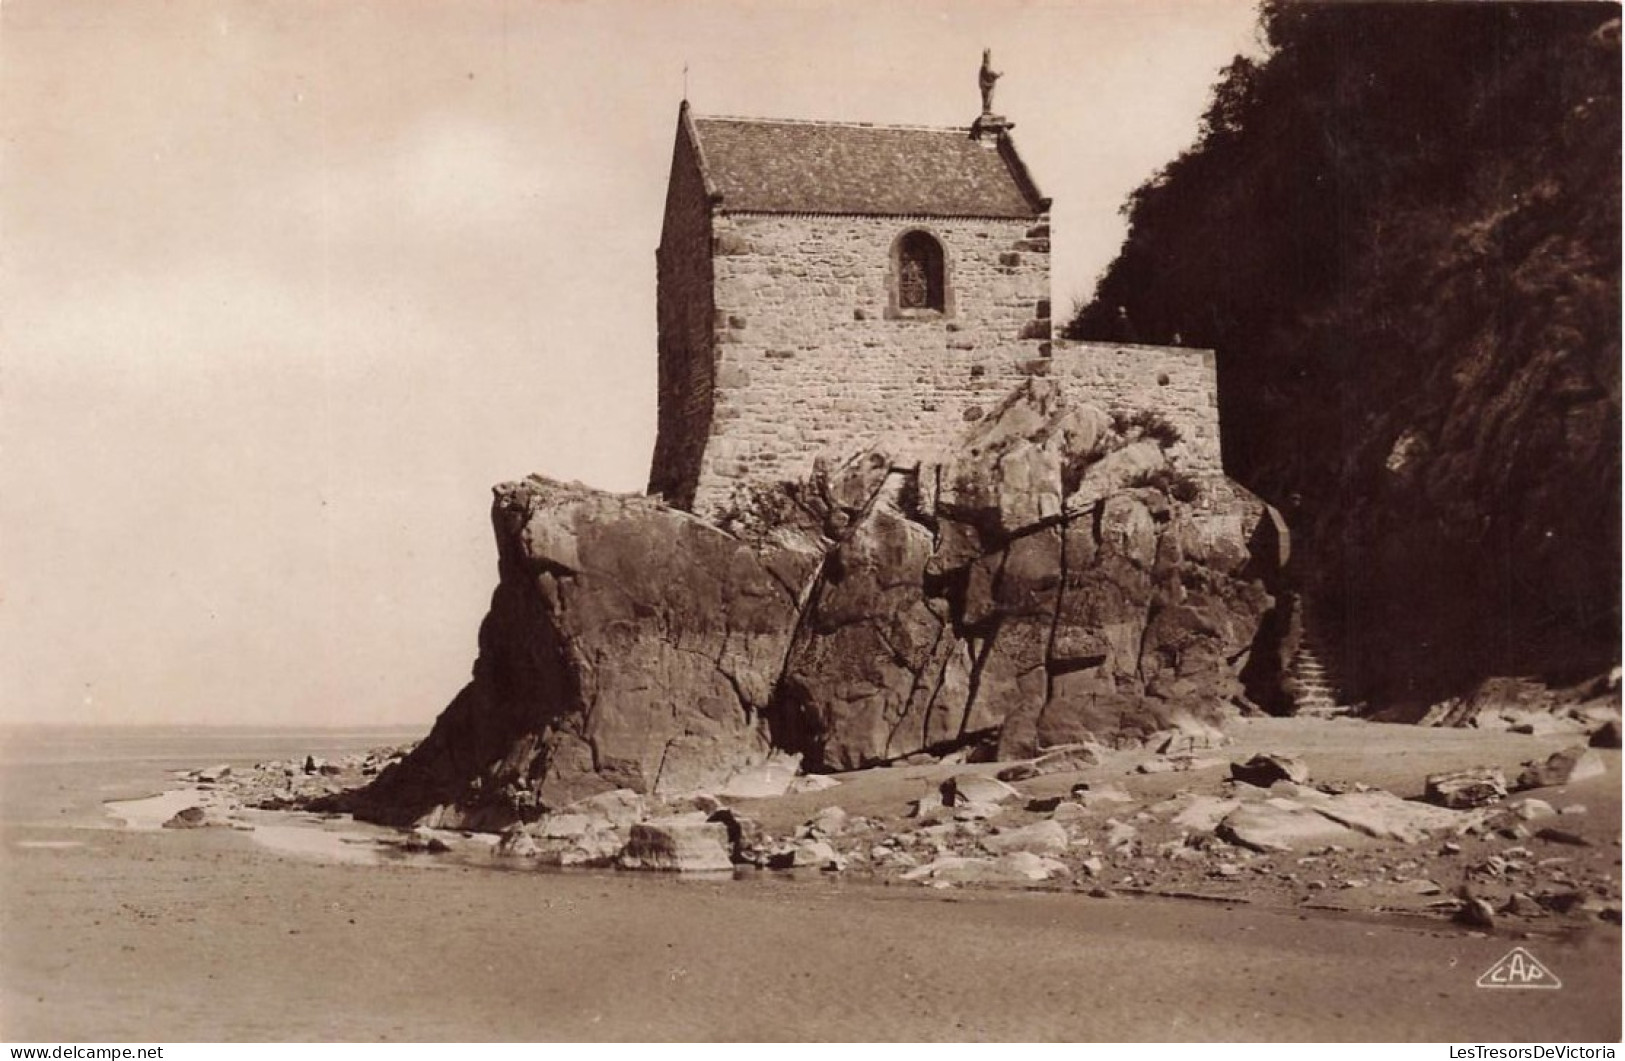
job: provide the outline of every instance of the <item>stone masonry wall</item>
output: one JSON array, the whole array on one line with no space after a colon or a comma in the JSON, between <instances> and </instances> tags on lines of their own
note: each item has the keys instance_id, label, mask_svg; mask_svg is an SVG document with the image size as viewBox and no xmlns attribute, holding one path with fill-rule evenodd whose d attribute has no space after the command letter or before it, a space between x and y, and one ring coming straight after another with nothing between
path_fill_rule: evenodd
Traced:
<instances>
[{"instance_id":1,"label":"stone masonry wall","mask_svg":"<svg viewBox=\"0 0 1625 1061\"><path fill-rule=\"evenodd\" d=\"M657 306L659 367L658 430L649 488L680 508L691 508L700 465L711 426L715 361L712 352L714 314L711 259L712 209L689 137L679 128L662 228L662 242L657 252Z\"/></svg>"},{"instance_id":2,"label":"stone masonry wall","mask_svg":"<svg viewBox=\"0 0 1625 1061\"><path fill-rule=\"evenodd\" d=\"M1180 430L1182 441L1170 450L1170 455L1181 468L1197 475L1219 475L1223 472L1214 352L1200 349L1065 341L1053 342L1048 375L1062 380L1068 392L1109 412L1131 413L1150 409L1163 415Z\"/></svg>"},{"instance_id":3,"label":"stone masonry wall","mask_svg":"<svg viewBox=\"0 0 1625 1061\"><path fill-rule=\"evenodd\" d=\"M1014 220L733 214L714 217L712 269L715 287L716 388L711 423L692 508L705 515L724 507L739 482L800 478L820 452L847 453L878 443L903 456L949 442L1029 375L1050 336L1048 221ZM892 248L899 236L916 228L935 236L945 249L948 308L943 314L902 319L891 310Z\"/></svg>"}]
</instances>

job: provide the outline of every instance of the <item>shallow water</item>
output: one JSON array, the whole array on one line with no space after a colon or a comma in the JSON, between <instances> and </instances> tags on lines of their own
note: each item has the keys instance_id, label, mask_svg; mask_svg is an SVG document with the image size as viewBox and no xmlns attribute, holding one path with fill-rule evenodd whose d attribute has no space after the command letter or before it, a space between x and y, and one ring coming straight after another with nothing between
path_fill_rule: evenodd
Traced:
<instances>
[{"instance_id":1,"label":"shallow water","mask_svg":"<svg viewBox=\"0 0 1625 1061\"><path fill-rule=\"evenodd\" d=\"M378 747L398 745L420 738L429 726L352 729L154 726L112 727L30 725L0 725L0 824L79 829L156 828L183 807L167 803L135 804L178 788L176 773L216 764L245 765L276 760L301 760L307 755L333 759ZM137 817L129 825L109 813L107 800ZM198 804L208 793L198 790L192 798ZM150 819L166 810L156 822Z\"/></svg>"},{"instance_id":2,"label":"shallow water","mask_svg":"<svg viewBox=\"0 0 1625 1061\"><path fill-rule=\"evenodd\" d=\"M310 823L262 823L254 824L251 836L256 843L281 854L349 864L375 865L383 862L392 851L381 844L378 837L359 832L330 831Z\"/></svg>"},{"instance_id":3,"label":"shallow water","mask_svg":"<svg viewBox=\"0 0 1625 1061\"><path fill-rule=\"evenodd\" d=\"M179 812L188 808L202 805L197 792L192 790L172 790L156 795L138 799L109 801L104 804L108 814L127 828L139 831L151 831L159 829Z\"/></svg>"},{"instance_id":4,"label":"shallow water","mask_svg":"<svg viewBox=\"0 0 1625 1061\"><path fill-rule=\"evenodd\" d=\"M83 841L39 840L23 840L14 842L13 846L24 849L68 849L85 846Z\"/></svg>"}]
</instances>

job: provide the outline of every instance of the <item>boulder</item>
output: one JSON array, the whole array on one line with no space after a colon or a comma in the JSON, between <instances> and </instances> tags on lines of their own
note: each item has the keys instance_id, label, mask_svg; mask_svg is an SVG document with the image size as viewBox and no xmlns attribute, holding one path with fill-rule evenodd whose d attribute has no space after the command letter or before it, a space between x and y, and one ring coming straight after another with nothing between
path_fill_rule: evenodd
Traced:
<instances>
[{"instance_id":1,"label":"boulder","mask_svg":"<svg viewBox=\"0 0 1625 1061\"><path fill-rule=\"evenodd\" d=\"M1531 821L1556 816L1558 812L1552 805L1544 800L1530 797L1521 800L1513 809L1516 814L1525 821Z\"/></svg>"},{"instance_id":2,"label":"boulder","mask_svg":"<svg viewBox=\"0 0 1625 1061\"><path fill-rule=\"evenodd\" d=\"M1213 832L1223 820L1240 807L1238 800L1199 795L1181 798L1179 806L1169 822L1177 827L1203 833Z\"/></svg>"},{"instance_id":3,"label":"boulder","mask_svg":"<svg viewBox=\"0 0 1625 1061\"><path fill-rule=\"evenodd\" d=\"M626 845L627 830L600 819L574 814L556 814L536 823L509 825L497 842L496 854L519 858L529 858L551 866L612 866ZM423 841L423 850L432 850L433 843L444 843L438 838Z\"/></svg>"},{"instance_id":4,"label":"boulder","mask_svg":"<svg viewBox=\"0 0 1625 1061\"><path fill-rule=\"evenodd\" d=\"M759 822L731 808L721 808L709 814L707 821L723 825L727 833L731 858L736 862L747 862L751 850L758 849L764 838L764 832Z\"/></svg>"},{"instance_id":5,"label":"boulder","mask_svg":"<svg viewBox=\"0 0 1625 1061\"><path fill-rule=\"evenodd\" d=\"M181 810L162 823L162 828L175 829L187 829L203 827L208 824L206 810L201 806L192 806Z\"/></svg>"},{"instance_id":6,"label":"boulder","mask_svg":"<svg viewBox=\"0 0 1625 1061\"><path fill-rule=\"evenodd\" d=\"M940 788L943 803L947 806L980 805L984 806L995 805L1021 796L1017 790L998 779L978 774L966 773L953 776L943 782Z\"/></svg>"},{"instance_id":7,"label":"boulder","mask_svg":"<svg viewBox=\"0 0 1625 1061\"><path fill-rule=\"evenodd\" d=\"M769 760L772 747L762 724L796 622L799 573L809 579L819 560L796 541L757 546L651 499L620 496L535 478L497 488L493 511L501 577L482 630L473 680L441 715L428 737L406 758L382 771L355 803L357 815L375 820L415 820L435 809L441 825L492 829L612 788L667 795L726 790L730 779Z\"/></svg>"},{"instance_id":8,"label":"boulder","mask_svg":"<svg viewBox=\"0 0 1625 1061\"><path fill-rule=\"evenodd\" d=\"M515 824L503 831L495 849L496 854L509 857L524 858L536 858L539 854L540 850L534 839L521 824Z\"/></svg>"},{"instance_id":9,"label":"boulder","mask_svg":"<svg viewBox=\"0 0 1625 1061\"><path fill-rule=\"evenodd\" d=\"M1589 746L1595 748L1619 749L1621 745L1621 722L1617 719L1611 719L1606 721L1593 732L1589 739Z\"/></svg>"},{"instance_id":10,"label":"boulder","mask_svg":"<svg viewBox=\"0 0 1625 1061\"><path fill-rule=\"evenodd\" d=\"M1155 441L1142 439L1123 446L1087 466L1083 472L1078 485L1065 499L1067 511L1076 512L1097 505L1106 498L1121 491L1131 483L1166 467L1168 460L1162 447Z\"/></svg>"},{"instance_id":11,"label":"boulder","mask_svg":"<svg viewBox=\"0 0 1625 1061\"><path fill-rule=\"evenodd\" d=\"M821 810L804 824L803 829L810 836L834 837L846 832L850 817L844 809L838 806L829 806Z\"/></svg>"},{"instance_id":12,"label":"boulder","mask_svg":"<svg viewBox=\"0 0 1625 1061\"><path fill-rule=\"evenodd\" d=\"M1329 796L1307 790L1296 797L1322 815L1363 835L1378 839L1415 843L1437 834L1453 832L1463 826L1465 816L1458 812L1422 803L1404 800L1390 793L1381 791L1352 792Z\"/></svg>"},{"instance_id":13,"label":"boulder","mask_svg":"<svg viewBox=\"0 0 1625 1061\"><path fill-rule=\"evenodd\" d=\"M1064 862L1030 851L1016 851L1003 854L996 860L996 865L1004 872L1035 882L1069 877L1071 872Z\"/></svg>"},{"instance_id":14,"label":"boulder","mask_svg":"<svg viewBox=\"0 0 1625 1061\"><path fill-rule=\"evenodd\" d=\"M1064 863L1027 852L1014 852L995 859L945 856L903 874L903 880L928 882L1004 884L1013 883L1032 883L1070 875Z\"/></svg>"},{"instance_id":15,"label":"boulder","mask_svg":"<svg viewBox=\"0 0 1625 1061\"><path fill-rule=\"evenodd\" d=\"M982 837L981 843L990 853L999 854L1021 851L1047 856L1059 855L1067 849L1069 841L1065 828L1053 820L1049 820L999 832Z\"/></svg>"},{"instance_id":16,"label":"boulder","mask_svg":"<svg viewBox=\"0 0 1625 1061\"><path fill-rule=\"evenodd\" d=\"M1309 807L1291 800L1273 798L1259 803L1243 805L1225 817L1216 830L1221 839L1261 852L1282 851L1331 844L1348 844L1357 837L1354 831L1318 813Z\"/></svg>"},{"instance_id":17,"label":"boulder","mask_svg":"<svg viewBox=\"0 0 1625 1061\"><path fill-rule=\"evenodd\" d=\"M1134 797L1128 791L1117 785L1081 785L1073 787L1071 794L1073 801L1087 809L1094 809L1102 806L1135 803Z\"/></svg>"},{"instance_id":18,"label":"boulder","mask_svg":"<svg viewBox=\"0 0 1625 1061\"><path fill-rule=\"evenodd\" d=\"M1280 754L1264 753L1255 755L1245 762L1231 763L1230 770L1233 779L1259 787L1267 788L1278 781L1286 781L1301 785L1308 783L1310 774L1306 764L1297 758Z\"/></svg>"},{"instance_id":19,"label":"boulder","mask_svg":"<svg viewBox=\"0 0 1625 1061\"><path fill-rule=\"evenodd\" d=\"M684 816L642 822L631 826L628 840L618 862L623 868L683 872L716 872L732 870L728 830L722 824Z\"/></svg>"},{"instance_id":20,"label":"boulder","mask_svg":"<svg viewBox=\"0 0 1625 1061\"><path fill-rule=\"evenodd\" d=\"M1463 900L1454 915L1454 920L1459 923L1478 928L1490 928L1494 926L1496 918L1496 911L1490 903L1482 898L1471 897Z\"/></svg>"},{"instance_id":21,"label":"boulder","mask_svg":"<svg viewBox=\"0 0 1625 1061\"><path fill-rule=\"evenodd\" d=\"M1502 770L1494 767L1477 767L1431 775L1425 779L1424 799L1431 803L1453 809L1470 809L1489 805L1506 797L1508 790Z\"/></svg>"},{"instance_id":22,"label":"boulder","mask_svg":"<svg viewBox=\"0 0 1625 1061\"><path fill-rule=\"evenodd\" d=\"M1606 766L1600 754L1586 746L1576 746L1554 753L1543 761L1535 760L1524 763L1524 768L1518 778L1516 787L1520 790L1560 786L1602 776L1606 773Z\"/></svg>"},{"instance_id":23,"label":"boulder","mask_svg":"<svg viewBox=\"0 0 1625 1061\"><path fill-rule=\"evenodd\" d=\"M1081 803L1074 801L1059 801L1050 812L1052 820L1059 822L1075 821L1088 816L1089 810Z\"/></svg>"},{"instance_id":24,"label":"boulder","mask_svg":"<svg viewBox=\"0 0 1625 1061\"><path fill-rule=\"evenodd\" d=\"M1000 781L1013 782L1052 774L1079 772L1100 764L1102 760L1102 749L1097 745L1080 743L1066 745L1046 751L1035 759L1015 764L1000 770L996 776Z\"/></svg>"},{"instance_id":25,"label":"boulder","mask_svg":"<svg viewBox=\"0 0 1625 1061\"><path fill-rule=\"evenodd\" d=\"M826 840L806 839L796 843L789 853L787 868L809 868L829 872L845 870L846 861Z\"/></svg>"}]
</instances>

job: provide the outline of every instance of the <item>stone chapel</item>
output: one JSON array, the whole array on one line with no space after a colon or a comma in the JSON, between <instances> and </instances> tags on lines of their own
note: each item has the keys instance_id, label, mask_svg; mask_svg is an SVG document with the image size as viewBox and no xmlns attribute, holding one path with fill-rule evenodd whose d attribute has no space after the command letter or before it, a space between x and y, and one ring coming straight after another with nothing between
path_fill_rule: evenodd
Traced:
<instances>
[{"instance_id":1,"label":"stone chapel","mask_svg":"<svg viewBox=\"0 0 1625 1061\"><path fill-rule=\"evenodd\" d=\"M967 128L695 116L685 99L679 109L657 264L658 430L649 489L677 507L712 515L743 482L800 478L821 452L844 456L879 442L904 458L949 442L1030 375L1052 373L1049 199L1043 195L1010 136L1014 124L992 112L992 72L984 52L981 114ZM1066 372L1112 392L1106 405L1132 404L1123 389L1148 388L1152 401L1175 397L1169 384L1213 424L1194 425L1193 451L1210 426L1215 467L1218 440L1211 353L1153 348L1105 348L1069 350Z\"/></svg>"}]
</instances>

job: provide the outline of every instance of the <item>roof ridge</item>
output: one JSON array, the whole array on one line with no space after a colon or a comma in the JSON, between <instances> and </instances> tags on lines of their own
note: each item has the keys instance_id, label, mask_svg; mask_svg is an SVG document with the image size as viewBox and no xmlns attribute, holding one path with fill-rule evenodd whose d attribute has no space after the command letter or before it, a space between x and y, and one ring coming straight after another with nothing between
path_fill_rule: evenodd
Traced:
<instances>
[{"instance_id":1,"label":"roof ridge","mask_svg":"<svg viewBox=\"0 0 1625 1061\"><path fill-rule=\"evenodd\" d=\"M971 130L971 126L945 126L841 120L778 118L732 115L693 114L693 120L698 122L711 121L741 122L768 125L800 125L834 127L933 132L968 134Z\"/></svg>"}]
</instances>

